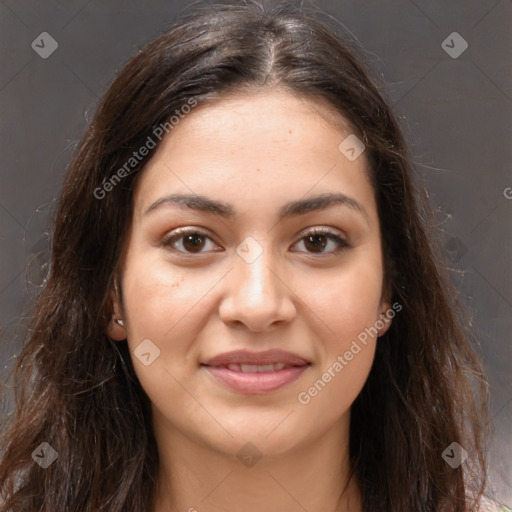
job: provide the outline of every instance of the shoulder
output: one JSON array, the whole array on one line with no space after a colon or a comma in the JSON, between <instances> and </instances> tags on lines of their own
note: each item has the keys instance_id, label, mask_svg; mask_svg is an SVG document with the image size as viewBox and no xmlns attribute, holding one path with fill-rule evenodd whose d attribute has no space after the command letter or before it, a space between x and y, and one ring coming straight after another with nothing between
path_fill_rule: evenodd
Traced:
<instances>
[{"instance_id":1,"label":"shoulder","mask_svg":"<svg viewBox=\"0 0 512 512\"><path fill-rule=\"evenodd\" d=\"M512 509L496 501L496 497L494 488L488 484L484 493L480 494L475 489L471 488L466 488L466 497L468 498L469 502L475 505L474 503L479 495L479 505L477 509L476 506L474 512L512 512Z\"/></svg>"},{"instance_id":2,"label":"shoulder","mask_svg":"<svg viewBox=\"0 0 512 512\"><path fill-rule=\"evenodd\" d=\"M478 511L479 512L512 512L511 509L487 498L482 498L481 506L480 507Z\"/></svg>"}]
</instances>

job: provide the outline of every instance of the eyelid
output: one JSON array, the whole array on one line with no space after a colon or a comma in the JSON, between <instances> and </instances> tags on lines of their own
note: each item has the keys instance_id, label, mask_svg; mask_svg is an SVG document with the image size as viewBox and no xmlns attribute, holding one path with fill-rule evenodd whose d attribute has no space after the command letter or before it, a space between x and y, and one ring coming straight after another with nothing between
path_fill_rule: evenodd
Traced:
<instances>
[{"instance_id":1,"label":"eyelid","mask_svg":"<svg viewBox=\"0 0 512 512\"><path fill-rule=\"evenodd\" d=\"M297 252L324 257L331 255L336 255L341 251L352 248L352 244L348 242L345 235L341 231L328 227L320 227L316 226L314 227L307 228L298 234L298 240L292 245L295 245L301 242L308 236L324 236L330 240L334 241L337 245L335 249L330 251L317 253L306 251L295 251Z\"/></svg>"},{"instance_id":2,"label":"eyelid","mask_svg":"<svg viewBox=\"0 0 512 512\"><path fill-rule=\"evenodd\" d=\"M341 232L332 228L315 226L306 228L297 234L298 239L293 243L292 247L302 241L306 236L325 236L331 240L334 240L337 245L336 250L318 253L304 251L293 251L301 253L304 252L307 254L321 256L336 254L338 251L352 247ZM190 226L177 228L163 238L160 244L166 247L171 246L172 240L178 240L183 236L189 234L196 234L207 238L216 243L211 234L207 231L201 228ZM194 256L206 253L213 251L207 251L195 253L191 252L186 252L178 250L173 247L170 247L171 250L185 256Z\"/></svg>"},{"instance_id":3,"label":"eyelid","mask_svg":"<svg viewBox=\"0 0 512 512\"><path fill-rule=\"evenodd\" d=\"M215 243L214 239L210 233L201 228L191 226L189 227L183 227L177 228L163 237L161 241L161 245L166 246L170 246L172 241L178 240L183 236L189 234L197 234L209 239ZM203 253L189 253L177 250L172 247L170 249L183 255L188 255L201 254Z\"/></svg>"},{"instance_id":4,"label":"eyelid","mask_svg":"<svg viewBox=\"0 0 512 512\"><path fill-rule=\"evenodd\" d=\"M339 237L344 239L345 235L339 230L333 228L320 226L315 226L306 228L297 235L300 239L306 236L317 235L331 235Z\"/></svg>"}]
</instances>

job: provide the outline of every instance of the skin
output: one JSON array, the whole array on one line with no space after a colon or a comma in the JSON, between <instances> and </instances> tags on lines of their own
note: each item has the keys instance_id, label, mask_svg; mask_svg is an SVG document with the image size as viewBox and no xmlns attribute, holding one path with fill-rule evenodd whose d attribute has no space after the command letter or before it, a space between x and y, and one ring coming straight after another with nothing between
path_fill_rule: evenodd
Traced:
<instances>
[{"instance_id":1,"label":"skin","mask_svg":"<svg viewBox=\"0 0 512 512\"><path fill-rule=\"evenodd\" d=\"M121 264L122 303L112 290L113 311L125 324L110 323L108 333L115 340L128 340L137 376L151 401L155 435L160 456L156 505L152 512L203 512L279 510L285 512L312 511L361 512L358 484L353 477L347 484L350 407L364 385L373 361L377 337L373 337L306 405L296 398L313 385L364 330L373 325L390 306L383 296L383 260L378 213L364 154L350 162L337 147L352 131L347 122L331 113L325 104L275 89L231 98L203 107L196 107L166 136L138 180L134 194L134 213ZM236 349L259 351L278 347L304 357L312 364L297 380L278 390L262 395L248 395L226 388L200 366L200 361ZM237 214L232 219L178 205L163 205L145 214L151 204L172 193L193 193L230 203ZM343 203L278 221L278 210L286 203L336 191L357 200L365 214ZM319 239L327 245L315 248L305 237L312 228L329 228L351 245L336 253L337 243L325 236ZM178 227L192 227L208 233L198 248L179 235L166 246L161 241ZM150 339L161 354L147 367L132 353L144 339ZM250 264L237 254L235 249L250 235L263 253ZM249 468L236 455L250 441L262 457Z\"/></svg>"}]
</instances>

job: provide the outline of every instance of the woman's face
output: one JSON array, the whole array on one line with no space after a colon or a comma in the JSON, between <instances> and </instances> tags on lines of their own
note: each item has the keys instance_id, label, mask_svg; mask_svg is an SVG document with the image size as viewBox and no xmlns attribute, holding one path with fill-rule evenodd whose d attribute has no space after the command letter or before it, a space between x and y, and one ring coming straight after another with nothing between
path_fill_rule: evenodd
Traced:
<instances>
[{"instance_id":1,"label":"woman's face","mask_svg":"<svg viewBox=\"0 0 512 512\"><path fill-rule=\"evenodd\" d=\"M332 127L319 113L326 107L276 90L222 101L214 105L193 109L168 133L139 178L134 195L134 213L125 248L121 278L124 310L113 294L115 312L124 320L125 328L112 323L108 332L115 340L127 338L137 376L152 404L154 427L158 438L175 434L217 451L233 454L249 441L264 454L279 455L305 446L331 431L347 431L350 407L363 386L372 364L377 337L367 334L390 305L382 301L383 265L378 217L364 152L359 157L352 138L338 146L353 132ZM340 196L328 205L314 199L325 195Z\"/></svg>"}]
</instances>

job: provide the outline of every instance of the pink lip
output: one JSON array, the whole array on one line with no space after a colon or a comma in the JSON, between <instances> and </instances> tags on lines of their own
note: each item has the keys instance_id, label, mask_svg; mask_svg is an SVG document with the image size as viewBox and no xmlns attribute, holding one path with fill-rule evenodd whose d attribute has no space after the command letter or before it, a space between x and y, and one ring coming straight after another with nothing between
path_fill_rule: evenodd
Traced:
<instances>
[{"instance_id":1,"label":"pink lip","mask_svg":"<svg viewBox=\"0 0 512 512\"><path fill-rule=\"evenodd\" d=\"M307 360L295 354L285 351L277 349L273 349L259 352L252 352L245 350L240 350L224 353L209 359L202 364L209 366L225 366L229 364L247 364L260 365L281 363L293 366L301 366L310 364Z\"/></svg>"},{"instance_id":2,"label":"pink lip","mask_svg":"<svg viewBox=\"0 0 512 512\"><path fill-rule=\"evenodd\" d=\"M226 353L210 359L201 366L218 380L235 391L247 394L263 394L277 390L293 382L309 367L310 363L298 355L280 350L274 349L256 353L243 350ZM228 365L265 365L281 363L285 365L283 369L267 372L256 372L248 373L228 368Z\"/></svg>"},{"instance_id":3,"label":"pink lip","mask_svg":"<svg viewBox=\"0 0 512 512\"><path fill-rule=\"evenodd\" d=\"M239 392L247 394L262 394L274 391L296 380L308 367L308 364L303 366L290 366L277 371L257 373L246 373L230 370L225 367L221 367L203 366L203 368L209 372L216 378L232 389Z\"/></svg>"}]
</instances>

